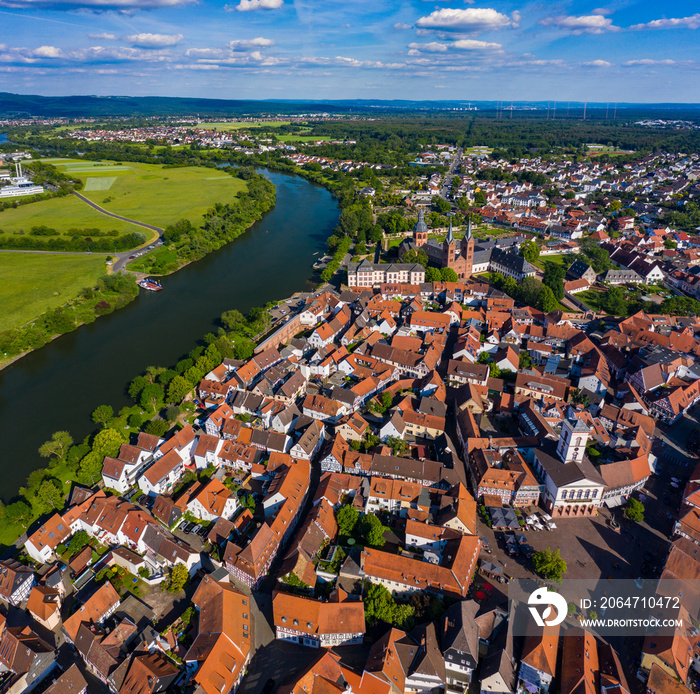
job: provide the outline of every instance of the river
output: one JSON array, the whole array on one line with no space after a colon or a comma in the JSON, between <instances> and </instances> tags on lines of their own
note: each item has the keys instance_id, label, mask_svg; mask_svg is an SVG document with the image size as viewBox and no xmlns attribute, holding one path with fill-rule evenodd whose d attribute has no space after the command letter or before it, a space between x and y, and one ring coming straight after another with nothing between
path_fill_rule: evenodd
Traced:
<instances>
[{"instance_id":1,"label":"river","mask_svg":"<svg viewBox=\"0 0 700 694\"><path fill-rule=\"evenodd\" d=\"M6 134L2 133L0 133L0 144L8 142L8 139Z\"/></svg>"},{"instance_id":2,"label":"river","mask_svg":"<svg viewBox=\"0 0 700 694\"><path fill-rule=\"evenodd\" d=\"M276 207L242 236L216 252L163 279L163 292L144 292L130 305L60 338L0 371L0 496L6 501L14 496L31 471L45 464L36 451L56 430L68 430L77 442L96 428L89 417L96 406L110 403L116 410L131 402L124 390L130 380L150 365L171 366L192 349L205 333L217 329L216 320L224 311L235 308L245 313L251 308L310 288L311 265L325 249L325 241L337 223L339 211L331 193L298 177L263 171L277 187Z\"/></svg>"}]
</instances>

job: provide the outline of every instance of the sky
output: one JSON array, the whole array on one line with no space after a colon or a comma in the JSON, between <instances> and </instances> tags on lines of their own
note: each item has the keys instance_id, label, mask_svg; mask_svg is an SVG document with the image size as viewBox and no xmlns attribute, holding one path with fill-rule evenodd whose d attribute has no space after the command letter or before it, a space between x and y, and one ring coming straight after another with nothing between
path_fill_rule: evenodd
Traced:
<instances>
[{"instance_id":1,"label":"sky","mask_svg":"<svg viewBox=\"0 0 700 694\"><path fill-rule=\"evenodd\" d=\"M520 2L503 0L226 0L0 0L0 91L30 94L152 95L234 99L308 99L515 100L665 102L700 103L700 4L695 0L575 0Z\"/></svg>"}]
</instances>

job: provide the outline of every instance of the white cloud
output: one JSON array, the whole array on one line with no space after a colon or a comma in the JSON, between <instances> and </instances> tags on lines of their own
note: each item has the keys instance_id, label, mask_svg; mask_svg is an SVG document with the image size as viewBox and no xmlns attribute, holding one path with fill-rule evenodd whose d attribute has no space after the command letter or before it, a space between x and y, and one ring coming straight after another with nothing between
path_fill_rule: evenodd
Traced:
<instances>
[{"instance_id":1,"label":"white cloud","mask_svg":"<svg viewBox=\"0 0 700 694\"><path fill-rule=\"evenodd\" d=\"M46 9L69 10L83 9L96 10L111 10L134 11L140 9L155 9L177 7L198 2L195 0L0 0L0 7L29 10Z\"/></svg>"},{"instance_id":2,"label":"white cloud","mask_svg":"<svg viewBox=\"0 0 700 694\"><path fill-rule=\"evenodd\" d=\"M633 30L658 29L666 29L679 28L696 29L700 28L700 12L691 16L680 18L664 18L651 21L647 23L633 25L629 28Z\"/></svg>"},{"instance_id":3,"label":"white cloud","mask_svg":"<svg viewBox=\"0 0 700 694\"><path fill-rule=\"evenodd\" d=\"M230 50L235 51L246 51L262 47L266 47L274 45L276 41L261 37L257 37L249 40L236 40L230 41L227 45Z\"/></svg>"},{"instance_id":4,"label":"white cloud","mask_svg":"<svg viewBox=\"0 0 700 694\"><path fill-rule=\"evenodd\" d=\"M63 51L59 48L53 46L49 46L43 45L33 51L33 55L39 58L43 58L56 59L64 57Z\"/></svg>"},{"instance_id":5,"label":"white cloud","mask_svg":"<svg viewBox=\"0 0 700 694\"><path fill-rule=\"evenodd\" d=\"M501 50L503 45L493 42L488 42L470 39L461 39L454 42L453 46L461 50Z\"/></svg>"},{"instance_id":6,"label":"white cloud","mask_svg":"<svg viewBox=\"0 0 700 694\"><path fill-rule=\"evenodd\" d=\"M418 52L426 52L430 53L447 52L447 44L436 42L425 43L421 43L411 42L408 47L412 50Z\"/></svg>"},{"instance_id":7,"label":"white cloud","mask_svg":"<svg viewBox=\"0 0 700 694\"><path fill-rule=\"evenodd\" d=\"M603 8L597 8L593 10L592 10L591 14L598 15L605 15L612 14L613 11L611 9Z\"/></svg>"},{"instance_id":8,"label":"white cloud","mask_svg":"<svg viewBox=\"0 0 700 694\"><path fill-rule=\"evenodd\" d=\"M88 38L95 40L108 40L112 41L114 40L118 40L118 36L112 33L103 32L105 33L93 34L88 34Z\"/></svg>"},{"instance_id":9,"label":"white cloud","mask_svg":"<svg viewBox=\"0 0 700 694\"><path fill-rule=\"evenodd\" d=\"M135 47L148 48L164 48L178 44L184 38L182 34L170 35L164 34L142 33L125 37L125 40Z\"/></svg>"},{"instance_id":10,"label":"white cloud","mask_svg":"<svg viewBox=\"0 0 700 694\"><path fill-rule=\"evenodd\" d=\"M669 59L639 59L635 60L630 60L622 63L622 65L626 67L643 66L671 65L676 64L676 61Z\"/></svg>"},{"instance_id":11,"label":"white cloud","mask_svg":"<svg viewBox=\"0 0 700 694\"><path fill-rule=\"evenodd\" d=\"M398 30L406 30L411 28L411 25L409 24L399 22L394 24L394 28Z\"/></svg>"},{"instance_id":12,"label":"white cloud","mask_svg":"<svg viewBox=\"0 0 700 694\"><path fill-rule=\"evenodd\" d=\"M600 67L604 68L611 67L613 63L600 59L596 59L596 60L585 62L580 65L590 67Z\"/></svg>"},{"instance_id":13,"label":"white cloud","mask_svg":"<svg viewBox=\"0 0 700 694\"><path fill-rule=\"evenodd\" d=\"M239 5L234 8L238 11L271 10L280 8L283 4L283 0L240 0Z\"/></svg>"},{"instance_id":14,"label":"white cloud","mask_svg":"<svg viewBox=\"0 0 700 694\"><path fill-rule=\"evenodd\" d=\"M444 8L435 11L426 17L422 17L416 22L416 26L422 29L463 32L464 33L472 33L493 30L498 30L516 25L520 18L519 13L511 20L508 16L489 8L474 8L460 9Z\"/></svg>"},{"instance_id":15,"label":"white cloud","mask_svg":"<svg viewBox=\"0 0 700 694\"><path fill-rule=\"evenodd\" d=\"M577 16L566 16L562 15L543 19L539 23L545 26L552 26L559 29L569 30L576 35L584 33L593 34L599 34L609 31L618 31L619 27L613 25L611 19L599 14Z\"/></svg>"}]
</instances>

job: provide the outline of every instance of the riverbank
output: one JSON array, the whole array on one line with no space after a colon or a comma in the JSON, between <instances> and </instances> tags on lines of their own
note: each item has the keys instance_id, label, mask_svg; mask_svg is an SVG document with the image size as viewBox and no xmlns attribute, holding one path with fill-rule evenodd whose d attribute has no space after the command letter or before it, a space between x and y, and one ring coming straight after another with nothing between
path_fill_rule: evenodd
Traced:
<instances>
[{"instance_id":1,"label":"riverbank","mask_svg":"<svg viewBox=\"0 0 700 694\"><path fill-rule=\"evenodd\" d=\"M0 441L5 459L14 463L3 468L0 497L10 501L33 469L45 465L36 450L57 431L66 430L79 442L94 430L90 414L99 404L110 403L116 411L133 404L125 392L125 385L149 365L173 364L189 353L200 336L218 333L221 314L233 308L245 314L253 308L315 287L308 282L315 257L326 250L326 240L338 223L339 209L328 191L298 178L271 172L267 175L277 189L277 206L236 240L168 277L163 292L141 292L129 305L59 338L0 371L0 403L4 404L0 421Z\"/></svg>"},{"instance_id":2,"label":"riverbank","mask_svg":"<svg viewBox=\"0 0 700 694\"><path fill-rule=\"evenodd\" d=\"M93 322L99 317L122 308L135 299L138 294L134 278L128 274L133 288L127 287L124 282L115 296L105 290L105 282L83 289L78 297L42 314L28 324L0 331L0 370L67 333ZM242 235L269 212L275 203L275 185L257 175L247 186L259 191L257 195L246 193L233 204L219 204L207 212L203 230L195 229L189 222L178 237L171 233L174 238L174 245L181 257L181 262L165 274L169 274L205 256Z\"/></svg>"}]
</instances>

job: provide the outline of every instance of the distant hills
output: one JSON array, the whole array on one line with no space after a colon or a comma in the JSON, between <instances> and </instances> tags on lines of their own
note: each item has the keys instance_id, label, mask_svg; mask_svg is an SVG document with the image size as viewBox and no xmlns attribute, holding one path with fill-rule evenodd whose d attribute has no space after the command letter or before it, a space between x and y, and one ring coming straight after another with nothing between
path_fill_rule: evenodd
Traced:
<instances>
[{"instance_id":1,"label":"distant hills","mask_svg":"<svg viewBox=\"0 0 700 694\"><path fill-rule=\"evenodd\" d=\"M15 117L117 117L186 116L216 117L270 114L315 114L327 112L342 113L391 113L429 111L451 111L475 107L482 111L494 111L499 107L496 101L473 101L361 100L237 100L161 97L99 96L56 96L22 95L0 92L0 118ZM700 104L641 104L617 103L618 117L622 110L628 118L633 111L635 117L644 113L660 117L697 117L700 113ZM548 102L512 102L515 111L547 111ZM557 112L562 116L567 109L573 112L583 109L583 102L557 101ZM588 102L588 112L612 108L612 104ZM502 102L501 109L510 109L510 102Z\"/></svg>"}]
</instances>

